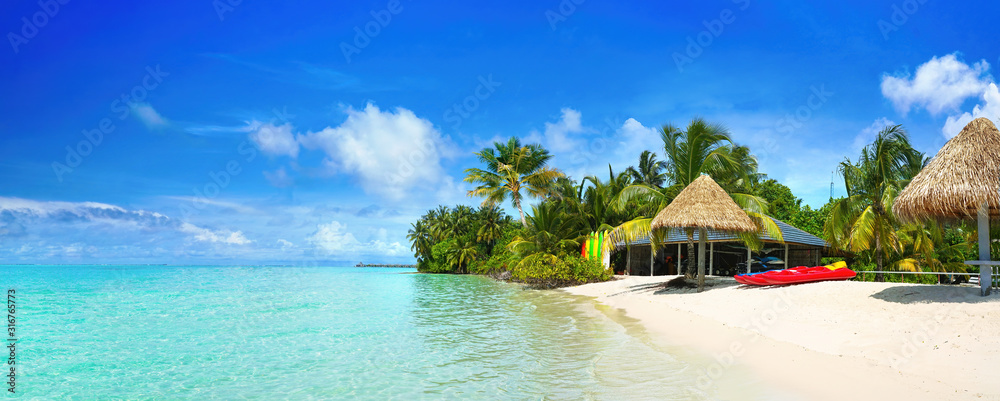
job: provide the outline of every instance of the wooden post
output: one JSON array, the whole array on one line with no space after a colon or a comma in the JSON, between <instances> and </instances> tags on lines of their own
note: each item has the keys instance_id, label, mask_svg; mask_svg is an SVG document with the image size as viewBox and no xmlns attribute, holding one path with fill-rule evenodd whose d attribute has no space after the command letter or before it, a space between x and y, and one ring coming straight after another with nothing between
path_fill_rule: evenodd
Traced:
<instances>
[{"instance_id":1,"label":"wooden post","mask_svg":"<svg viewBox=\"0 0 1000 401\"><path fill-rule=\"evenodd\" d=\"M784 264L784 268L788 268L797 267L790 264L789 251L789 246L786 242L784 248Z\"/></svg>"},{"instance_id":2,"label":"wooden post","mask_svg":"<svg viewBox=\"0 0 1000 401\"><path fill-rule=\"evenodd\" d=\"M677 243L677 253L675 265L678 273L682 275L683 275L680 262L681 262L681 252L682 250L681 243Z\"/></svg>"},{"instance_id":3,"label":"wooden post","mask_svg":"<svg viewBox=\"0 0 1000 401\"><path fill-rule=\"evenodd\" d=\"M698 259L698 292L702 292L704 288L705 270L705 250L707 242L707 230L702 226L699 230Z\"/></svg>"},{"instance_id":4,"label":"wooden post","mask_svg":"<svg viewBox=\"0 0 1000 401\"><path fill-rule=\"evenodd\" d=\"M709 262L709 275L713 275L714 267L714 242L713 242L708 246L710 246L709 253L710 251Z\"/></svg>"},{"instance_id":5,"label":"wooden post","mask_svg":"<svg viewBox=\"0 0 1000 401\"><path fill-rule=\"evenodd\" d=\"M651 238L650 243L650 253L651 251L650 260L650 277L654 276L654 269L655 249L654 242Z\"/></svg>"},{"instance_id":6,"label":"wooden post","mask_svg":"<svg viewBox=\"0 0 1000 401\"><path fill-rule=\"evenodd\" d=\"M988 203L985 202L979 207L977 215L978 229L979 255L980 261L990 261L989 215ZM981 296L990 296L992 283L991 275L993 266L982 264L980 267L980 274Z\"/></svg>"},{"instance_id":7,"label":"wooden post","mask_svg":"<svg viewBox=\"0 0 1000 401\"><path fill-rule=\"evenodd\" d=\"M626 254L627 262L626 261L627 266L626 275L631 275L631 247L627 245L627 250Z\"/></svg>"},{"instance_id":8,"label":"wooden post","mask_svg":"<svg viewBox=\"0 0 1000 401\"><path fill-rule=\"evenodd\" d=\"M752 256L752 252L750 248L748 246L747 253L747 269L746 273L748 274L751 273Z\"/></svg>"}]
</instances>

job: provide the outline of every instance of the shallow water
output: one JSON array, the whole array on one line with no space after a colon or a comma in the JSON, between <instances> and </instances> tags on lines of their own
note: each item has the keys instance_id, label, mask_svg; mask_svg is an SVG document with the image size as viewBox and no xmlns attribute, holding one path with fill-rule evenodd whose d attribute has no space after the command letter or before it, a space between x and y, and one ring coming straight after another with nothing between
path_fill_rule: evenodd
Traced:
<instances>
[{"instance_id":1,"label":"shallow water","mask_svg":"<svg viewBox=\"0 0 1000 401\"><path fill-rule=\"evenodd\" d=\"M402 399L711 399L692 391L699 363L681 360L681 353L651 341L638 325L612 311L598 312L588 300L553 291L536 291L479 277L406 274L413 270L365 268L78 266L1 266L4 286L18 291L17 394L28 399L322 399L335 398Z\"/></svg>"}]
</instances>

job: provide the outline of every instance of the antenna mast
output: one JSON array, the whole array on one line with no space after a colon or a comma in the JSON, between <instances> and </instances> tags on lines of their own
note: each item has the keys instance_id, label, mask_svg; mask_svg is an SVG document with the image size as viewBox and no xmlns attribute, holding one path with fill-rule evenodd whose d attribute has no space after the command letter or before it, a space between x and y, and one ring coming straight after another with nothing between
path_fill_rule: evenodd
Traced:
<instances>
[{"instance_id":1,"label":"antenna mast","mask_svg":"<svg viewBox=\"0 0 1000 401\"><path fill-rule=\"evenodd\" d=\"M833 200L834 198L834 183L835 171L832 171L831 174L830 193L830 200Z\"/></svg>"}]
</instances>

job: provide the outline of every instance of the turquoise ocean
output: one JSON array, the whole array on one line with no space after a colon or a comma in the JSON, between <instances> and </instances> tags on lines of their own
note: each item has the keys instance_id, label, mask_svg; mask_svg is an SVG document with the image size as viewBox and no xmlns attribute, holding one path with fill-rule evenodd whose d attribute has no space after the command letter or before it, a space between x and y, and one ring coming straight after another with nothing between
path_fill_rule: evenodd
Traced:
<instances>
[{"instance_id":1,"label":"turquoise ocean","mask_svg":"<svg viewBox=\"0 0 1000 401\"><path fill-rule=\"evenodd\" d=\"M5 289L16 289L16 393L4 395L24 399L401 399L713 399L712 395L690 391L705 365L685 360L681 351L653 342L638 324L615 311L595 307L593 301L556 291L538 291L481 277L414 274L413 269L319 267L67 266L1 266Z\"/></svg>"}]
</instances>

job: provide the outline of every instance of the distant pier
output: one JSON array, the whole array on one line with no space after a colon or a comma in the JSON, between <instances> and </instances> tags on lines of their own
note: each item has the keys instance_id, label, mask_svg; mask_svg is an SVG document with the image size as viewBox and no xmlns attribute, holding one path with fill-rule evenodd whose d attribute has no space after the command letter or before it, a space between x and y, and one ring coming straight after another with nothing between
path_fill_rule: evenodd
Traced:
<instances>
[{"instance_id":1,"label":"distant pier","mask_svg":"<svg viewBox=\"0 0 1000 401\"><path fill-rule=\"evenodd\" d=\"M391 268L416 268L416 265L402 264L371 264L359 263L354 267L368 267Z\"/></svg>"}]
</instances>

